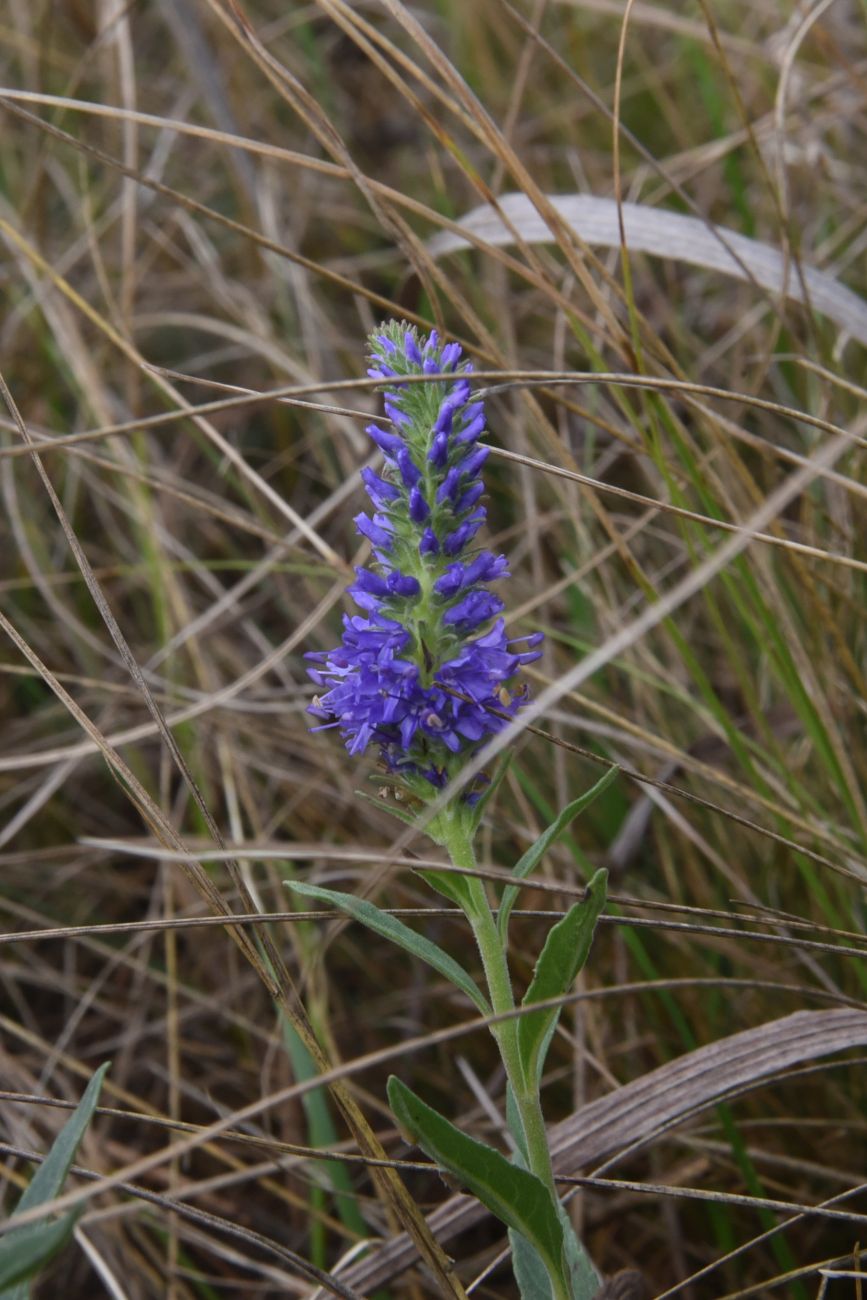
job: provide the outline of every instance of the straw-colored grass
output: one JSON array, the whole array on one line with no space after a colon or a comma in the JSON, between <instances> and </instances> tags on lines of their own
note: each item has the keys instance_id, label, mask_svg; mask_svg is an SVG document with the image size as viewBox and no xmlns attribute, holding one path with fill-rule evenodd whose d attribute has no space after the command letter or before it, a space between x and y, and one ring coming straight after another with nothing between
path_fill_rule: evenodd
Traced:
<instances>
[{"instance_id":1,"label":"straw-colored grass","mask_svg":"<svg viewBox=\"0 0 867 1300\"><path fill-rule=\"evenodd\" d=\"M633 1268L654 1297L861 1296L867 971L863 886L867 877L865 344L867 340L863 166L867 56L863 4L653 4L607 0L442 0L435 4L207 0L34 4L11 0L0 17L0 488L5 529L0 571L2 962L0 1127L7 1206L97 1065L112 1059L103 1102L67 1194L85 1208L72 1244L34 1288L40 1298L307 1296L335 1269L341 1294L513 1296L500 1227L463 1209L400 1140L383 1099L392 1069L475 1133L500 1142L504 1083L473 1007L408 957L333 916L292 912L291 875L368 893L469 961L466 933L411 871L433 849L357 797L374 765L347 757L334 733L310 734L304 652L336 644L346 576L365 553L353 528L376 388L365 376L364 337L385 316L437 326L468 348L489 398L491 543L510 555L513 629L546 631L546 655L529 673L534 701L504 738L517 752L481 841L485 869L507 870L558 809L616 762L623 773L546 858L515 913L513 965L523 980L545 923L604 864L615 898L550 1056L544 1103L564 1152L559 1171L588 1249L606 1275ZM385 1248L350 1265L363 1237ZM327 1069L328 1091L304 1083Z\"/></svg>"}]
</instances>

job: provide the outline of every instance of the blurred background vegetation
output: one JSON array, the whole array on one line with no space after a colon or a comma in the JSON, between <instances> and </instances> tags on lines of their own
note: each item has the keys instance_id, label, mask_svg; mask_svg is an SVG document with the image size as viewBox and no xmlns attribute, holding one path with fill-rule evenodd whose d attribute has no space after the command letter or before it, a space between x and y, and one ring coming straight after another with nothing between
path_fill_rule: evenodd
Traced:
<instances>
[{"instance_id":1,"label":"blurred background vegetation","mask_svg":"<svg viewBox=\"0 0 867 1300\"><path fill-rule=\"evenodd\" d=\"M322 1044L390 1155L408 1160L383 1100L388 1064L363 1064L364 1055L412 1039L399 1072L474 1131L497 1142L502 1082L485 1032L430 1045L416 1041L471 1014L432 974L354 927L313 919L260 924L258 947L189 918L292 907L283 880L296 873L349 890L372 887L381 907L430 907L404 856L386 868L396 824L356 796L373 764L348 759L334 733L310 734L303 652L337 643L346 576L365 554L352 525L377 393L365 376L364 335L384 317L399 316L459 338L489 381L490 468L489 544L510 556L511 628L546 631L546 655L529 674L536 695L662 600L666 615L622 638L588 679L563 690L520 747L484 833L484 862L508 868L560 807L616 762L625 770L547 858L543 873L573 892L597 865L608 865L616 902L551 1055L545 1102L552 1121L696 1048L799 1011L865 1003L863 880L867 879L864 380L867 217L864 200L867 52L864 4L563 0L280 3L264 0L9 0L0 17L0 369L9 391L0 408L2 745L0 779L3 931L29 934L3 946L0 1039L5 1188L13 1204L29 1172L19 1152L46 1150L63 1117L37 1099L76 1101L94 1068L112 1058L99 1117L78 1162L103 1175L163 1150L142 1180L156 1202L118 1191L94 1198L71 1246L35 1289L39 1297L309 1296L313 1285L287 1251L328 1270L362 1238L394 1235L395 1218L361 1161L323 1164L290 1149L331 1146L348 1158L359 1150L334 1101L310 1092L231 1119L310 1071L305 1047L272 997L270 935ZM638 1268L652 1296L861 1296L857 1280L822 1277L823 1266L858 1272L867 1197L843 1202L860 1220L809 1215L763 1240L786 1217L758 1200L814 1205L859 1187L865 1160L863 1060L851 1051L770 1080L653 1137L606 1172L631 1186L587 1189L573 1205L592 1256L607 1275ZM510 232L444 253L432 239L509 194ZM465 1287L484 1273L504 1244L493 1223L449 1242ZM654 209L662 256L629 249L617 233L617 199ZM676 589L799 473L802 479L686 600ZM567 895L526 889L513 959L522 977L542 924L532 910L564 906ZM549 195L599 196L611 238L556 215ZM436 910L414 922L459 954L467 936ZM221 1118L235 1133L171 1156L166 1146ZM439 1295L427 1270L399 1275L381 1295ZM447 1195L437 1177L405 1171L414 1198L427 1210ZM754 241L726 271L700 264L732 234ZM504 1267L477 1283L477 1296L512 1295Z\"/></svg>"}]
</instances>

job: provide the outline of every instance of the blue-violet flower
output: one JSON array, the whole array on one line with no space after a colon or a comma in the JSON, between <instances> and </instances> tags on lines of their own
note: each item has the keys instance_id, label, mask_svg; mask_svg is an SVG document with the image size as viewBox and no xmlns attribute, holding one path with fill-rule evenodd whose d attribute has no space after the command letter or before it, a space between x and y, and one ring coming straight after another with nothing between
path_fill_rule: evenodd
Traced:
<instances>
[{"instance_id":1,"label":"blue-violet flower","mask_svg":"<svg viewBox=\"0 0 867 1300\"><path fill-rule=\"evenodd\" d=\"M468 379L471 367L456 342L442 346L436 332L421 338L407 323L391 321L371 336L371 377L385 381L385 408L392 427L369 426L367 432L384 455L385 475L364 469L361 478L375 510L355 517L356 529L372 543L376 570L359 568L349 592L364 615L345 615L343 642L337 649L309 654L313 681L328 691L315 699L310 711L340 731L352 755L375 743L388 769L406 780L415 791L444 787L479 743L502 728L527 696L505 688L521 666L539 657L540 633L511 640L506 637L501 598L482 585L510 575L505 557L483 549L467 550L486 519L481 471L490 449L477 443L485 429L482 401L473 400ZM403 383L408 376L429 376L429 382Z\"/></svg>"}]
</instances>

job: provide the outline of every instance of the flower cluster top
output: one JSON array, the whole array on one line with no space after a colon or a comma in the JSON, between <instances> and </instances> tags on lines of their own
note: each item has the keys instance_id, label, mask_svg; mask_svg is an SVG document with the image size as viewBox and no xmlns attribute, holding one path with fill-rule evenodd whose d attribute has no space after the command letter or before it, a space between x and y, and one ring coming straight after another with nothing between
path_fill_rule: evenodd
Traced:
<instances>
[{"instance_id":1,"label":"flower cluster top","mask_svg":"<svg viewBox=\"0 0 867 1300\"><path fill-rule=\"evenodd\" d=\"M376 743L388 768L414 786L443 788L485 736L501 729L522 703L504 687L521 665L537 658L540 634L508 641L502 617L503 602L486 584L509 576L506 557L471 545L484 522L482 469L490 449L478 443L486 425L482 401L473 400L459 344L442 345L435 330L426 339L405 323L391 321L371 336L371 377L384 380L388 430L372 423L366 430L384 455L385 472L361 471L374 511L356 516L356 528L372 544L375 566L358 569L349 593L364 614L344 616L344 638L339 648L306 656L318 665L309 672L316 684L329 689L310 708L328 726L338 726L352 754ZM428 381L401 382L416 375Z\"/></svg>"}]
</instances>

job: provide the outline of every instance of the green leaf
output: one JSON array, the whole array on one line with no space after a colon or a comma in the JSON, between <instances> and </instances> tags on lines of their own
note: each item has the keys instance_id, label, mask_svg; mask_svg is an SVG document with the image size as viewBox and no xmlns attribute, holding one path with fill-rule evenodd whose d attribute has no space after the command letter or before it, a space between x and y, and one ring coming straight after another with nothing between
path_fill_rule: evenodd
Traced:
<instances>
[{"instance_id":1,"label":"green leaf","mask_svg":"<svg viewBox=\"0 0 867 1300\"><path fill-rule=\"evenodd\" d=\"M368 900L309 884L291 880L284 883L295 892L333 905L370 929L426 962L467 995L483 1015L491 1015L491 1008L481 991L463 967L438 946L417 933L399 920L380 910Z\"/></svg>"},{"instance_id":2,"label":"green leaf","mask_svg":"<svg viewBox=\"0 0 867 1300\"><path fill-rule=\"evenodd\" d=\"M602 868L594 874L586 889L584 899L576 904L551 929L536 965L533 978L522 1002L524 1007L563 995L568 991L585 962L589 953L597 920L605 905L607 872ZM530 1089L538 1087L548 1047L561 1011L558 1005L522 1015L518 1022L518 1044L526 1080Z\"/></svg>"},{"instance_id":3,"label":"green leaf","mask_svg":"<svg viewBox=\"0 0 867 1300\"><path fill-rule=\"evenodd\" d=\"M541 1258L549 1275L556 1275L565 1286L563 1226L554 1200L541 1180L531 1173L513 1164L498 1151L464 1134L420 1099L395 1077L388 1079L389 1103L398 1123L408 1139L420 1147L444 1172L464 1186L507 1226L527 1239Z\"/></svg>"},{"instance_id":4,"label":"green leaf","mask_svg":"<svg viewBox=\"0 0 867 1300\"><path fill-rule=\"evenodd\" d=\"M37 1222L7 1233L0 1240L0 1284L4 1289L0 1294L0 1300L26 1300L27 1288L18 1285L31 1277L59 1249L72 1233L81 1210L74 1210L59 1220ZM110 1063L105 1063L93 1075L78 1106L58 1135L19 1201L12 1218L25 1211L50 1202L59 1195L97 1104L103 1080Z\"/></svg>"},{"instance_id":5,"label":"green leaf","mask_svg":"<svg viewBox=\"0 0 867 1300\"><path fill-rule=\"evenodd\" d=\"M523 879L532 872L552 843L567 829L571 822L595 800L612 782L619 773L619 768L611 767L594 786L565 807L554 821L525 853L512 871L512 875L517 879ZM519 892L516 886L507 885L503 892L498 915L498 927L503 945L507 942L509 918Z\"/></svg>"},{"instance_id":6,"label":"green leaf","mask_svg":"<svg viewBox=\"0 0 867 1300\"><path fill-rule=\"evenodd\" d=\"M419 875L429 887L460 907L466 913L471 905L471 891L469 879L465 876L455 872L416 868Z\"/></svg>"},{"instance_id":7,"label":"green leaf","mask_svg":"<svg viewBox=\"0 0 867 1300\"><path fill-rule=\"evenodd\" d=\"M558 1202L558 1211L563 1229L565 1265L571 1288L569 1293L572 1300L595 1300L601 1284L601 1280L581 1241L576 1235L565 1206ZM539 1254L523 1236L510 1230L509 1235L515 1276L523 1300L555 1300L551 1283ZM508 1085L506 1115L510 1130L517 1143L517 1150L513 1153L512 1162L520 1168L528 1168L523 1130L512 1090Z\"/></svg>"},{"instance_id":8,"label":"green leaf","mask_svg":"<svg viewBox=\"0 0 867 1300\"><path fill-rule=\"evenodd\" d=\"M595 1300L602 1284L602 1280L584 1246L576 1234L565 1207L559 1203L559 1211L564 1231L564 1251L573 1300Z\"/></svg>"},{"instance_id":9,"label":"green leaf","mask_svg":"<svg viewBox=\"0 0 867 1300\"><path fill-rule=\"evenodd\" d=\"M384 799L361 790L357 790L354 792L367 802L390 815L408 826L415 826L417 819L417 815L407 809L401 807L395 803L391 803Z\"/></svg>"},{"instance_id":10,"label":"green leaf","mask_svg":"<svg viewBox=\"0 0 867 1300\"><path fill-rule=\"evenodd\" d=\"M571 1300L596 1300L601 1288L601 1278L576 1234L564 1206L560 1205L559 1210L564 1233L564 1248ZM535 1248L521 1235L511 1230L509 1234L514 1274L523 1300L554 1300L552 1285L542 1260Z\"/></svg>"},{"instance_id":11,"label":"green leaf","mask_svg":"<svg viewBox=\"0 0 867 1300\"><path fill-rule=\"evenodd\" d=\"M508 1233L511 1250L513 1270L522 1300L555 1300L550 1277L538 1252L524 1236L510 1228Z\"/></svg>"},{"instance_id":12,"label":"green leaf","mask_svg":"<svg viewBox=\"0 0 867 1300\"><path fill-rule=\"evenodd\" d=\"M555 1300L552 1284L544 1263L535 1247L521 1234L510 1228L508 1233L512 1255L513 1272L523 1300ZM512 1155L512 1163L523 1170L529 1168L525 1134L511 1085L507 1084L506 1118L509 1129L517 1146Z\"/></svg>"},{"instance_id":13,"label":"green leaf","mask_svg":"<svg viewBox=\"0 0 867 1300\"><path fill-rule=\"evenodd\" d=\"M466 878L457 873L428 869L417 872L431 888L466 911L470 900L470 886ZM389 814L407 826L417 829L425 809L423 805L414 811L358 789L358 795L379 809ZM441 815L436 815L419 830L436 844L443 848L444 842L441 826ZM471 817L475 810L467 809L467 814ZM473 822L472 829L473 834L478 823Z\"/></svg>"}]
</instances>

